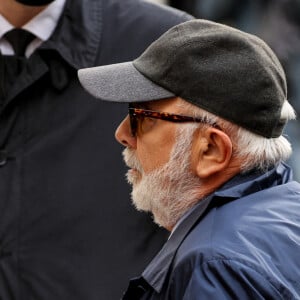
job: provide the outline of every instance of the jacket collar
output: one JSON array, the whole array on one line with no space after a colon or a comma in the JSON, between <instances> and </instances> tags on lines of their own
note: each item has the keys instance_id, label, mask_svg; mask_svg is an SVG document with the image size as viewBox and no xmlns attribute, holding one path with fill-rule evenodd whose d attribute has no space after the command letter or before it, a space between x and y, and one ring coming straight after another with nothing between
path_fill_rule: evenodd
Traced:
<instances>
[{"instance_id":1,"label":"jacket collar","mask_svg":"<svg viewBox=\"0 0 300 300\"><path fill-rule=\"evenodd\" d=\"M169 239L164 246L148 266L141 275L147 283L157 292L159 293L161 290L174 257L179 247L193 226L202 214L203 215L209 204L211 202L212 196L208 196L205 200L202 200L192 212L181 223L175 230Z\"/></svg>"},{"instance_id":2,"label":"jacket collar","mask_svg":"<svg viewBox=\"0 0 300 300\"><path fill-rule=\"evenodd\" d=\"M102 33L102 20L105 1L101 0L67 0L64 10L58 22L56 29L49 39L40 46L30 57L28 61L27 67L17 79L12 87L3 103L1 113L8 104L22 91L31 85L49 71L53 86L58 90L63 90L68 84L69 80L69 76L66 64L77 70L81 68L90 67L95 64ZM76 39L72 38L76 35Z\"/></svg>"},{"instance_id":3,"label":"jacket collar","mask_svg":"<svg viewBox=\"0 0 300 300\"><path fill-rule=\"evenodd\" d=\"M52 50L56 50L64 60L68 62L73 67L76 69L93 66L95 62L102 34L102 29L103 1L97 0L89 0L88 2L83 0L67 0L67 2L63 13L53 34L46 42L42 44L38 51ZM77 39L73 39L75 35Z\"/></svg>"},{"instance_id":4,"label":"jacket collar","mask_svg":"<svg viewBox=\"0 0 300 300\"><path fill-rule=\"evenodd\" d=\"M205 199L200 202L190 215L187 216L177 228L161 250L144 271L141 276L146 282L150 286L158 293L160 292L165 281L173 260L179 247L187 235L198 222L201 217L211 208L245 196L266 188L282 184L292 180L292 172L290 168L282 162L275 168L264 173L259 172L255 170L245 174L239 174L230 180L217 191Z\"/></svg>"}]
</instances>

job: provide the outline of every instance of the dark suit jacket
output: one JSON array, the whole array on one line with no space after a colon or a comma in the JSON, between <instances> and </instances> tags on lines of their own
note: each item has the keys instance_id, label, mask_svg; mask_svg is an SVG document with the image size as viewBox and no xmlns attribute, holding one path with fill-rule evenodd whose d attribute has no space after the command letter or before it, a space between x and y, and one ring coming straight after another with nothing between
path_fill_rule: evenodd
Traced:
<instances>
[{"instance_id":1,"label":"dark suit jacket","mask_svg":"<svg viewBox=\"0 0 300 300\"><path fill-rule=\"evenodd\" d=\"M126 113L126 106L101 103L90 96L82 89L77 78L77 69L82 68L131 60L136 57L155 39L172 26L191 18L184 13L137 0L68 0L64 12L54 33L30 58L26 69L16 80L5 99L1 98L0 125L0 300L97 300L118 299L126 285L129 277L139 273L164 242L165 234L153 225L150 218L135 211L129 200L129 188L124 177L125 169L121 157L121 147L114 139L114 130Z\"/></svg>"}]
</instances>

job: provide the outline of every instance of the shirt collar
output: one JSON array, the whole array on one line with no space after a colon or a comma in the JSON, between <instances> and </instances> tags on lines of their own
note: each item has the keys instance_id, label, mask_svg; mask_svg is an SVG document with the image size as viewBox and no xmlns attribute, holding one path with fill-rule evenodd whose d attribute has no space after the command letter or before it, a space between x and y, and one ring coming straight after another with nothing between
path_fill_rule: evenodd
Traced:
<instances>
[{"instance_id":1,"label":"shirt collar","mask_svg":"<svg viewBox=\"0 0 300 300\"><path fill-rule=\"evenodd\" d=\"M33 34L36 38L30 43L26 49L26 57L29 57L44 41L48 40L54 31L58 23L58 21L63 11L66 0L57 0L52 2L49 6L33 18L27 23L22 27ZM15 27L7 21L4 17L0 15L0 43L1 53L4 55L13 55L14 53L13 49L6 39L2 39L3 35Z\"/></svg>"},{"instance_id":2,"label":"shirt collar","mask_svg":"<svg viewBox=\"0 0 300 300\"><path fill-rule=\"evenodd\" d=\"M48 30L46 35L40 32L39 28L34 33L47 40L41 44L39 44L36 53L46 51L55 51L71 66L76 69L84 68L93 66L98 52L103 30L103 15L108 1L100 0L90 0L88 6L83 0L56 0L46 8L58 12L60 7L63 10L54 17L53 14L47 10L42 12L53 17L45 18L52 21L45 22L54 22L54 18L57 20L57 25ZM13 28L4 18L0 16L0 38L6 32ZM33 19L25 25L30 27L29 30L32 31L32 27L40 27L36 25L33 26L29 24ZM52 4L56 4L53 9ZM38 14L38 19L42 18ZM77 39L73 39L75 35Z\"/></svg>"},{"instance_id":3,"label":"shirt collar","mask_svg":"<svg viewBox=\"0 0 300 300\"><path fill-rule=\"evenodd\" d=\"M239 174L231 179L214 193L198 203L194 209L183 218L161 250L154 258L144 271L142 274L142 278L158 293L160 292L166 279L170 267L178 249L188 234L197 223L202 216L212 207L225 204L230 201L234 200L263 189L285 183L292 180L292 172L290 168L282 162L275 168L264 173L254 170L245 174Z\"/></svg>"},{"instance_id":4,"label":"shirt collar","mask_svg":"<svg viewBox=\"0 0 300 300\"><path fill-rule=\"evenodd\" d=\"M57 0L52 2L49 6L33 18L27 23L22 27L22 28L27 30L32 33L41 40L44 41L48 40L51 35L54 31L57 25L59 19L63 11L63 10L66 0Z\"/></svg>"},{"instance_id":5,"label":"shirt collar","mask_svg":"<svg viewBox=\"0 0 300 300\"><path fill-rule=\"evenodd\" d=\"M13 27L0 13L0 39L2 38L5 33L14 28Z\"/></svg>"},{"instance_id":6,"label":"shirt collar","mask_svg":"<svg viewBox=\"0 0 300 300\"><path fill-rule=\"evenodd\" d=\"M32 33L42 41L46 41L50 37L53 32L62 13L66 0L57 0L52 2L49 6L23 26L22 28ZM1 14L0 17L0 39L8 31L15 27L7 21Z\"/></svg>"}]
</instances>

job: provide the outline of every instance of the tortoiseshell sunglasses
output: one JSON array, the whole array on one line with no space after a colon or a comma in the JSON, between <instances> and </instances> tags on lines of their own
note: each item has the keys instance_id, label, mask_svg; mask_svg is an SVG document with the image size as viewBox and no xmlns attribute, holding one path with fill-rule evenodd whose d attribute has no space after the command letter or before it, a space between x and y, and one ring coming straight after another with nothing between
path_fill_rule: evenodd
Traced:
<instances>
[{"instance_id":1,"label":"tortoiseshell sunglasses","mask_svg":"<svg viewBox=\"0 0 300 300\"><path fill-rule=\"evenodd\" d=\"M130 105L129 104L129 108L128 112L130 120L131 131L131 135L135 137L138 129L138 124L139 124L138 120L139 118L142 122L144 117L148 118L165 120L166 121L178 123L195 122L201 123L208 124L213 127L220 129L220 128L216 123L212 123L210 122L205 118L198 118L189 116L179 115L171 113L161 112L143 109L141 108L137 108Z\"/></svg>"}]
</instances>

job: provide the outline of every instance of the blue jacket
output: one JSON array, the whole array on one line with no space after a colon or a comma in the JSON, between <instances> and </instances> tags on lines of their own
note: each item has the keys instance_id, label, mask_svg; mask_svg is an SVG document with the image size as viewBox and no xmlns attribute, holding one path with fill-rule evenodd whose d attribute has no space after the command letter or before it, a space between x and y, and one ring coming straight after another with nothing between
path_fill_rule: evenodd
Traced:
<instances>
[{"instance_id":1,"label":"blue jacket","mask_svg":"<svg viewBox=\"0 0 300 300\"><path fill-rule=\"evenodd\" d=\"M123 299L167 299L190 300L199 299L203 300L228 299L300 299L300 184L292 180L291 169L281 163L278 167L264 174L260 174L256 171L243 175L239 175L228 182L220 189L199 204L180 224L159 253L152 261L140 277L132 280Z\"/></svg>"}]
</instances>

